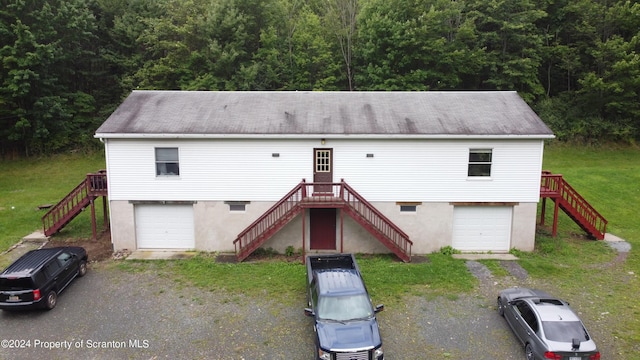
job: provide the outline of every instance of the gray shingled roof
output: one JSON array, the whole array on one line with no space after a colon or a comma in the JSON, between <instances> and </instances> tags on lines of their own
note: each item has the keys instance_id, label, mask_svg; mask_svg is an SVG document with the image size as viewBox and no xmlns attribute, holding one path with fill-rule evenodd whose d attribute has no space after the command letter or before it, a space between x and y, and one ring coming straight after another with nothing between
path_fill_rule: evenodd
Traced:
<instances>
[{"instance_id":1,"label":"gray shingled roof","mask_svg":"<svg viewBox=\"0 0 640 360\"><path fill-rule=\"evenodd\" d=\"M513 137L546 138L554 137L552 132L516 92L312 92L308 91L290 92L228 92L206 91L133 91L96 132L96 137L102 138L119 137L191 137L223 136L232 137L268 136L289 137L302 137L310 135L340 136L457 137Z\"/></svg>"}]
</instances>

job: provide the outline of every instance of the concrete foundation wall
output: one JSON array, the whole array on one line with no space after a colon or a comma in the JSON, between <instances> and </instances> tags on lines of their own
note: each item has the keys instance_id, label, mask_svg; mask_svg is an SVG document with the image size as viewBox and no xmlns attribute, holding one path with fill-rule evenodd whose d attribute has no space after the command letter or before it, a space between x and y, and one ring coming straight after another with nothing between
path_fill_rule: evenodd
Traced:
<instances>
[{"instance_id":1,"label":"concrete foundation wall","mask_svg":"<svg viewBox=\"0 0 640 360\"><path fill-rule=\"evenodd\" d=\"M137 249L136 241L135 218L133 205L126 201L109 201L110 211L110 216L111 238L113 243L114 251L125 250L123 249L133 250Z\"/></svg>"},{"instance_id":2,"label":"concrete foundation wall","mask_svg":"<svg viewBox=\"0 0 640 360\"><path fill-rule=\"evenodd\" d=\"M194 233L196 250L212 252L235 252L233 242L239 233L271 207L273 202L252 202L246 205L246 211L230 211L229 205L218 201L199 201L194 204ZM415 212L401 212L398 204L390 202L378 202L372 204L408 235L413 242L412 254L426 254L437 251L443 247L451 245L454 206L449 203L424 203L417 205ZM360 253L387 253L390 251L359 224L347 215L341 216L338 209L336 219L336 251ZM115 251L126 249L133 250L137 249L134 204L127 201L110 201L111 225L111 234ZM535 240L536 216L537 203L519 203L513 207L511 242L510 247L525 251L533 251ZM308 210L296 217L262 246L283 253L291 245L297 252L303 247L303 239L305 250L309 253L310 236L309 231L310 223Z\"/></svg>"},{"instance_id":3,"label":"concrete foundation wall","mask_svg":"<svg viewBox=\"0 0 640 360\"><path fill-rule=\"evenodd\" d=\"M536 225L537 219L537 203L521 203L513 207L513 220L511 238L511 247L523 251L533 251L535 244Z\"/></svg>"}]
</instances>

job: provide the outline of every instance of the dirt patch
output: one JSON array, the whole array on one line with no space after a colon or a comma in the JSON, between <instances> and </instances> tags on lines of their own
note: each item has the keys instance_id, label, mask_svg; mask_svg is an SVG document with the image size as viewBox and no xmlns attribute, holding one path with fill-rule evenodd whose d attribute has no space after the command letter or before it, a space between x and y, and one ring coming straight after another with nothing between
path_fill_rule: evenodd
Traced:
<instances>
[{"instance_id":1,"label":"dirt patch","mask_svg":"<svg viewBox=\"0 0 640 360\"><path fill-rule=\"evenodd\" d=\"M411 263L417 264L424 263L430 263L430 259L426 256L422 255L413 255L411 258Z\"/></svg>"},{"instance_id":2,"label":"dirt patch","mask_svg":"<svg viewBox=\"0 0 640 360\"><path fill-rule=\"evenodd\" d=\"M98 235L97 240L89 239L66 239L53 237L52 236L44 247L51 248L49 247L66 246L81 246L87 251L90 262L101 261L106 260L111 258L113 254L113 249L111 241L110 232L106 231Z\"/></svg>"},{"instance_id":3,"label":"dirt patch","mask_svg":"<svg viewBox=\"0 0 640 360\"><path fill-rule=\"evenodd\" d=\"M510 274L519 280L522 281L526 280L528 277L528 272L517 263L518 262L512 261L501 261L500 264L503 268L507 270Z\"/></svg>"},{"instance_id":4,"label":"dirt patch","mask_svg":"<svg viewBox=\"0 0 640 360\"><path fill-rule=\"evenodd\" d=\"M487 280L492 278L493 276L490 270L484 265L483 264L476 261L470 260L471 261L466 261L465 264L469 271L477 278L482 281L483 280Z\"/></svg>"},{"instance_id":5,"label":"dirt patch","mask_svg":"<svg viewBox=\"0 0 640 360\"><path fill-rule=\"evenodd\" d=\"M235 254L220 254L216 256L216 262L219 263L237 263L237 258Z\"/></svg>"},{"instance_id":6,"label":"dirt patch","mask_svg":"<svg viewBox=\"0 0 640 360\"><path fill-rule=\"evenodd\" d=\"M268 262L272 261L289 262L294 262L302 263L303 257L298 253L290 255L277 253L259 248L253 253L246 258L243 262ZM235 254L222 254L217 257L221 259L219 260L236 261L236 257ZM230 257L233 257L234 260L231 260Z\"/></svg>"}]
</instances>

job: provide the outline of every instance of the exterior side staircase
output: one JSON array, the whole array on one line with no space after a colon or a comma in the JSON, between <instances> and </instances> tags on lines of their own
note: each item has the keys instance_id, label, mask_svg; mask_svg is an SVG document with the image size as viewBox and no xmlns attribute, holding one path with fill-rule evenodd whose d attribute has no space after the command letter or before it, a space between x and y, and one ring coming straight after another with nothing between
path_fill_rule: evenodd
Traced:
<instances>
[{"instance_id":1,"label":"exterior side staircase","mask_svg":"<svg viewBox=\"0 0 640 360\"><path fill-rule=\"evenodd\" d=\"M87 174L86 178L58 203L51 208L42 218L44 233L48 237L59 231L83 211L87 206L91 205L92 211L92 223L95 237L95 219L94 200L101 196L107 196L107 177L105 171L100 171L96 173Z\"/></svg>"},{"instance_id":2,"label":"exterior side staircase","mask_svg":"<svg viewBox=\"0 0 640 360\"><path fill-rule=\"evenodd\" d=\"M234 243L237 258L239 262L245 259L306 208L340 208L368 231L402 260L408 263L411 259L411 249L412 243L408 236L360 195L343 181L339 183L307 183L303 181L299 184L260 217L239 234ZM313 192L318 189L322 189L322 192Z\"/></svg>"},{"instance_id":3,"label":"exterior side staircase","mask_svg":"<svg viewBox=\"0 0 640 360\"><path fill-rule=\"evenodd\" d=\"M257 249L265 242L299 214L303 209L300 205L303 198L303 186L299 184L255 221L239 234L234 241L235 250L238 261L242 261Z\"/></svg>"},{"instance_id":4,"label":"exterior side staircase","mask_svg":"<svg viewBox=\"0 0 640 360\"><path fill-rule=\"evenodd\" d=\"M553 236L557 235L557 222L558 208L564 212L590 236L598 240L603 240L606 232L607 220L597 211L572 187L564 180L562 175L554 174L544 170L542 174L540 195L543 199L541 219L541 224L543 224L546 205L545 198L550 198L554 201L556 209L554 213Z\"/></svg>"}]
</instances>

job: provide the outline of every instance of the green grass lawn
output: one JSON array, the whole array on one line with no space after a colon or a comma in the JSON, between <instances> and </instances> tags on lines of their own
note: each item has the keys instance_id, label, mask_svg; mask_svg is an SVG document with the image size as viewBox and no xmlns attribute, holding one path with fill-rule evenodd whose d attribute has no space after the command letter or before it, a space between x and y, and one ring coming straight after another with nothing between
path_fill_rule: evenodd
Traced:
<instances>
[{"instance_id":1,"label":"green grass lawn","mask_svg":"<svg viewBox=\"0 0 640 360\"><path fill-rule=\"evenodd\" d=\"M623 238L633 243L640 245L640 227L638 223L638 214L640 214L640 149L634 148L611 149L574 147L559 145L547 145L545 149L543 164L543 169L562 174L567 182L572 186L609 221L607 231ZM560 224L565 231L579 231L569 219L562 217ZM551 215L549 200L547 214Z\"/></svg>"},{"instance_id":2,"label":"green grass lawn","mask_svg":"<svg viewBox=\"0 0 640 360\"><path fill-rule=\"evenodd\" d=\"M639 352L640 334L640 306L637 299L640 294L640 224L638 220L640 212L640 148L587 148L554 144L545 148L543 168L562 175L589 203L608 220L607 232L622 238L632 245L632 250L624 263L616 266L601 266L612 261L618 255L602 241L590 241L582 239L584 232L564 214L559 215L559 235L556 239L542 233L536 238L536 252L518 254L521 258L520 263L532 276L552 284L566 299L583 298L584 309L590 319L597 319L601 326L610 325L610 333L620 340L620 358L632 358ZM546 225L552 224L552 202L548 201Z\"/></svg>"},{"instance_id":3,"label":"green grass lawn","mask_svg":"<svg viewBox=\"0 0 640 360\"><path fill-rule=\"evenodd\" d=\"M617 254L601 241L585 240L583 231L564 214L559 215L559 236L554 238L544 229L537 235L535 252L528 253L514 251L529 275L562 297L581 301L584 317L598 320L599 327L607 324L618 341L617 350L623 359L638 351L637 345L640 341L640 309L637 298L640 293L640 225L638 219L640 212L640 148L597 148L560 145L555 143L545 147L543 169L564 175L565 179L609 221L607 231L628 241L634 249L623 264L610 266ZM0 162L0 252L5 250L33 231L42 228L41 217L44 213L38 206L59 201L89 173L104 168L103 153L61 155L48 158ZM130 271L158 270L172 281L185 286L197 285L207 291L226 290L233 294L248 294L267 295L285 302L298 302L304 293L304 266L298 263L276 262L228 264L216 263L210 254L201 254L190 260L146 262L122 262L106 264ZM430 254L429 262L404 264L388 256L359 256L358 260L374 301L392 305L406 295L455 297L474 288L478 282L467 270L463 261L453 259L447 254ZM91 237L91 226L87 212L67 226L57 237ZM494 262L484 261L485 265L497 276L505 276L504 269ZM551 226L552 202L548 201L546 224Z\"/></svg>"},{"instance_id":4,"label":"green grass lawn","mask_svg":"<svg viewBox=\"0 0 640 360\"><path fill-rule=\"evenodd\" d=\"M0 253L34 231L43 229L41 218L47 210L39 210L38 206L48 204L56 204L86 177L86 174L105 168L104 154L100 152L87 154L77 153L41 158L10 161L0 161ZM60 235L72 237L86 237L91 236L91 224L89 212L86 211L64 228Z\"/></svg>"}]
</instances>

